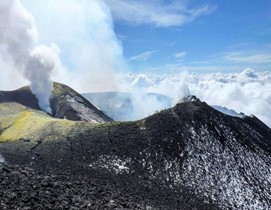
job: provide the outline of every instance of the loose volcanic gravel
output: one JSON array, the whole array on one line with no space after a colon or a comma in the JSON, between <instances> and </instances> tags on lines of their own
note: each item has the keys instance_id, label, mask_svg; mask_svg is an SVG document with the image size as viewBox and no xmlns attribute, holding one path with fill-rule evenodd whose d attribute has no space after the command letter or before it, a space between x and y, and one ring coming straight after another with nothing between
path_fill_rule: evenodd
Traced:
<instances>
[{"instance_id":1,"label":"loose volcanic gravel","mask_svg":"<svg viewBox=\"0 0 271 210\"><path fill-rule=\"evenodd\" d=\"M74 209L72 210L81 209L154 209L150 206L141 204L140 198L135 194L134 195L130 192L126 192L120 188L116 190L117 184L111 183L102 179L88 179L81 177L80 178L67 175L42 175L36 174L33 170L19 167L2 165L0 168L0 210L11 209L21 209L25 210L40 209Z\"/></svg>"},{"instance_id":2,"label":"loose volcanic gravel","mask_svg":"<svg viewBox=\"0 0 271 210\"><path fill-rule=\"evenodd\" d=\"M149 182L117 177L100 177L96 174L90 174L87 178L86 176L66 175L39 174L32 169L11 165L0 165L0 209L5 210L9 209L13 210L18 209L18 210L67 209L71 210L84 209L133 209L138 210L142 209L147 210L160 209L164 210L169 209L191 209L204 210L217 209L209 204L203 204L203 201L198 199L187 192L182 194L167 191L160 188L154 184Z\"/></svg>"}]
</instances>

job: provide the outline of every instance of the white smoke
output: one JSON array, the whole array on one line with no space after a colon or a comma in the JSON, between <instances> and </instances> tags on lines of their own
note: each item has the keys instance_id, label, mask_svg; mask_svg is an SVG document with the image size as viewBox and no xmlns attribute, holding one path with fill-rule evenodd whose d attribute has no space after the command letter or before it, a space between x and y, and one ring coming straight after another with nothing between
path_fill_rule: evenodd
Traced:
<instances>
[{"instance_id":1,"label":"white smoke","mask_svg":"<svg viewBox=\"0 0 271 210\"><path fill-rule=\"evenodd\" d=\"M24 4L35 17L35 22L32 15L24 8L19 0L0 0L0 48L1 58L0 62L1 74L1 90L3 84L7 84L4 80L17 82L22 80L18 77L14 78L14 66L11 65L11 61L26 79L31 81L31 90L36 94L42 108L50 113L48 100L52 86L50 76L54 70L53 78L61 82L66 83L81 92L117 90L125 92L132 92L133 98L133 111L131 115L133 119L139 119L167 107L162 101L152 97L147 93L158 93L166 95L176 102L188 94L192 94L212 105L225 106L238 112L243 112L248 115L254 114L271 127L271 91L271 73L258 73L248 69L240 73L230 74L219 73L200 75L196 74L160 75L134 75L122 76L120 81L116 80L116 70L122 70L126 68L122 52L122 46L115 34L113 21L108 7L103 0L57 0L41 0L37 1L29 0L23 0ZM53 42L61 47L64 60L71 70L67 73L58 56L60 52L56 45L34 47L37 39L37 33L36 24L40 32L40 40L47 44ZM57 70L58 75L55 74L54 65ZM2 69L9 68L8 73Z\"/></svg>"},{"instance_id":2,"label":"white smoke","mask_svg":"<svg viewBox=\"0 0 271 210\"><path fill-rule=\"evenodd\" d=\"M81 92L93 91L118 90L118 85L115 79L115 73L119 70L127 69L125 63L122 50L122 46L117 37L114 31L114 26L110 10L104 1L96 0L89 1L85 0L78 1L76 0L41 0L37 1L27 0L0 0L0 19L1 23L0 28L0 68L4 69L1 78L0 89L8 89L20 87L25 84L25 79L29 80L32 92L37 96L41 108L50 113L49 98L52 87L51 78L55 80L66 84ZM58 45L47 47L43 45L35 47L37 40L37 28L39 32L39 39L44 43L55 43ZM60 51L55 49L60 46L62 50L61 55L67 66L64 66L59 57ZM16 76L15 69L19 70L21 74ZM6 82L8 81L14 81L14 83Z\"/></svg>"},{"instance_id":3,"label":"white smoke","mask_svg":"<svg viewBox=\"0 0 271 210\"><path fill-rule=\"evenodd\" d=\"M24 75L31 83L30 88L32 92L36 95L39 101L39 105L41 109L49 113L51 113L51 111L49 99L53 88L53 84L51 80L50 79L50 75L55 65L54 57L53 56L55 50L56 52L58 48L54 45L53 44L50 48L44 45L39 45L33 50L31 52L25 67Z\"/></svg>"},{"instance_id":4,"label":"white smoke","mask_svg":"<svg viewBox=\"0 0 271 210\"><path fill-rule=\"evenodd\" d=\"M131 104L131 108L130 112L127 113L126 119L132 120L136 120L141 119L157 111L159 111L165 107L165 106L162 101L160 101L155 97L148 94L148 87L153 85L153 81L152 81L146 76L142 74L140 74L131 82L131 86L127 88L122 87L122 90L130 91L131 95L131 99L130 97Z\"/></svg>"},{"instance_id":5,"label":"white smoke","mask_svg":"<svg viewBox=\"0 0 271 210\"><path fill-rule=\"evenodd\" d=\"M49 99L52 88L52 83L50 79L50 74L54 66L54 57L52 53L52 47L47 47L42 45L34 48L35 43L37 39L37 31L35 25L33 16L26 10L19 0L0 0L0 50L2 62L12 65L28 80L30 81L31 90L36 96L39 102L40 108L49 113L51 113Z\"/></svg>"},{"instance_id":6,"label":"white smoke","mask_svg":"<svg viewBox=\"0 0 271 210\"><path fill-rule=\"evenodd\" d=\"M113 20L109 9L105 1L101 0L50 0L41 0L37 1L29 0L23 0L24 4L35 17L36 25L40 34L40 38L46 43L55 43L60 47L61 51L62 60L65 64L67 69L69 69L68 73L60 71L58 75L53 74L52 77L55 80L69 85L80 92L117 90L118 88L115 77L117 71L126 69L123 53L122 45L115 33Z\"/></svg>"},{"instance_id":7,"label":"white smoke","mask_svg":"<svg viewBox=\"0 0 271 210\"><path fill-rule=\"evenodd\" d=\"M5 53L8 53L10 57L17 66L22 70L28 58L30 51L35 40L36 40L37 34L36 28L34 26L34 20L30 13L29 14L26 10L18 0L0 0L0 36L1 50L1 54L4 59L8 59L8 55Z\"/></svg>"},{"instance_id":8,"label":"white smoke","mask_svg":"<svg viewBox=\"0 0 271 210\"><path fill-rule=\"evenodd\" d=\"M118 79L119 87L122 92L129 92L131 95L124 97L125 96L116 97L116 101L120 103L126 103L126 105L124 104L120 107L122 115L120 116L113 117L113 119L126 121L135 120L141 119L150 115L156 112L170 107L178 102L185 97L191 94L190 93L186 79L189 75L186 73L182 73L178 82L172 81L166 78L162 80L156 75L133 74L123 75L119 75ZM111 111L115 112L116 107L112 104L114 108L110 110L104 110L110 115ZM152 94L154 93L162 94L163 95Z\"/></svg>"},{"instance_id":9,"label":"white smoke","mask_svg":"<svg viewBox=\"0 0 271 210\"><path fill-rule=\"evenodd\" d=\"M171 90L171 92L176 92L175 95L175 97L173 97L173 101L172 105L176 105L178 103L183 101L183 99L184 99L191 95L189 87L187 82L186 82L189 77L189 74L186 72L185 72L180 75L180 79L178 83L177 84L176 90Z\"/></svg>"}]
</instances>

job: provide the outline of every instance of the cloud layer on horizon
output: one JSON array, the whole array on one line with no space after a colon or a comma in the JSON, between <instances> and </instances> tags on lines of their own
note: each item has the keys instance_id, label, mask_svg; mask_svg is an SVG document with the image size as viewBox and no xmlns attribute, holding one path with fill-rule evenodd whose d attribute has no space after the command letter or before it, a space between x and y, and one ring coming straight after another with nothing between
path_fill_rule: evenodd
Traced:
<instances>
[{"instance_id":1,"label":"cloud layer on horizon","mask_svg":"<svg viewBox=\"0 0 271 210\"><path fill-rule=\"evenodd\" d=\"M246 114L254 114L271 126L271 73L256 73L249 68L241 73L225 73L195 74L185 73L163 76L143 74L139 75L133 74L118 77L118 71L127 71L126 61L123 56L123 48L114 31L114 24L110 9L114 15L120 15L119 11L124 11L123 17L117 17L129 23L136 24L146 24L158 27L180 26L194 20L200 16L208 14L215 8L211 6L200 6L192 8L186 4L182 4L178 1L174 1L170 4L165 5L165 1L156 0L151 2L130 0L128 4L125 0L114 0L108 1L94 0L90 1L84 0L42 0L38 1L26 0L20 0L33 16L39 33L39 39L36 44L43 43L49 45L55 42L59 48L56 58L55 70L51 79L68 84L80 92L117 90L134 92L137 97L139 105L147 92L157 92L171 97L176 101L187 94L193 94L210 104L224 106ZM7 65L5 55L1 54L0 64L1 74L0 89L8 90L20 87L28 82L21 75L16 73L15 65ZM235 64L240 69L240 64L270 63L270 54L262 52L255 53L243 52L236 53L230 52L219 58ZM177 63L162 67L165 72L173 69L179 72L186 69L190 71L220 71L216 66L204 66L201 70L199 66L186 67ZM155 51L148 51L129 60L147 60ZM164 108L159 104L155 105L152 100L152 109L145 110L144 115L152 114L153 109ZM186 54L184 51L175 54L176 59L184 58ZM133 11L132 15L128 16L129 11ZM147 102L145 106L149 106L150 101ZM1 45L0 51L5 48ZM230 68L226 66L223 70Z\"/></svg>"},{"instance_id":2,"label":"cloud layer on horizon","mask_svg":"<svg viewBox=\"0 0 271 210\"><path fill-rule=\"evenodd\" d=\"M147 93L160 93L172 98L176 102L188 94L194 95L211 105L216 105L226 107L234 110L237 112L242 112L248 115L253 114L264 122L271 128L271 72L256 72L251 69L246 69L240 73L216 73L206 74L184 73L172 75L138 74L121 75L121 81L126 81L130 86L131 93L135 90ZM145 106L162 107L157 105L144 103L144 101L141 102ZM153 112L157 110L152 110Z\"/></svg>"}]
</instances>

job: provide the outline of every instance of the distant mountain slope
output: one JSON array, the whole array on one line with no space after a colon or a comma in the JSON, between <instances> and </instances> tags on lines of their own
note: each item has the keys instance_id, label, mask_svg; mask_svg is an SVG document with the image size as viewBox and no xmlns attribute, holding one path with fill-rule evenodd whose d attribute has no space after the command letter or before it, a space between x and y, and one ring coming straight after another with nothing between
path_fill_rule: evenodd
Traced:
<instances>
[{"instance_id":1,"label":"distant mountain slope","mask_svg":"<svg viewBox=\"0 0 271 210\"><path fill-rule=\"evenodd\" d=\"M213 105L212 107L218 111L219 111L227 115L229 115L235 117L245 117L245 114L243 113L238 113L235 111L231 109L229 109L225 107L221 106Z\"/></svg>"},{"instance_id":2,"label":"distant mountain slope","mask_svg":"<svg viewBox=\"0 0 271 210\"><path fill-rule=\"evenodd\" d=\"M172 106L172 99L164 95L156 93L148 93L141 95L137 95L133 93L119 92L95 92L91 93L87 93L81 94L90 101L97 107L103 111L109 116L113 119L117 121L130 121L135 119L133 118L139 119L134 113L141 110L138 106L138 102L135 100L139 100L144 106L145 101L150 99L154 101L164 108L168 108ZM145 104L145 106L152 106L155 104ZM154 112L159 110L153 110Z\"/></svg>"},{"instance_id":3,"label":"distant mountain slope","mask_svg":"<svg viewBox=\"0 0 271 210\"><path fill-rule=\"evenodd\" d=\"M43 173L57 174L62 173L92 177L92 173L97 173L99 177L106 179L114 177L114 183L127 183L138 183L138 187L142 186L147 187L145 196L150 196L149 192L159 189L158 196L162 191L166 197L161 196L161 199L172 199L174 195L178 197L179 205L173 204L161 209L253 209L270 209L271 203L271 129L254 117L247 117L241 118L229 116L219 112L205 103L197 100L180 103L170 109L165 110L139 121L122 123L117 122L97 124L54 119L34 110L27 110L23 107L14 109L9 108L10 104L6 105L0 105L1 126L0 133L0 140L5 143L0 144L0 152L7 163L31 167ZM20 126L20 133L12 134L15 126ZM165 193L174 192L170 196ZM43 121L39 126L38 121Z\"/></svg>"},{"instance_id":4,"label":"distant mountain slope","mask_svg":"<svg viewBox=\"0 0 271 210\"><path fill-rule=\"evenodd\" d=\"M50 104L52 111L52 116L58 118L63 119L63 118L76 121L104 122L112 121L112 119L107 116L90 103L89 101L75 91L69 87L63 84L58 83L54 83L54 88L50 100ZM24 87L17 90L11 91L0 91L0 103L7 102L16 102L25 106L33 109L40 110L37 99L32 93L28 87Z\"/></svg>"}]
</instances>

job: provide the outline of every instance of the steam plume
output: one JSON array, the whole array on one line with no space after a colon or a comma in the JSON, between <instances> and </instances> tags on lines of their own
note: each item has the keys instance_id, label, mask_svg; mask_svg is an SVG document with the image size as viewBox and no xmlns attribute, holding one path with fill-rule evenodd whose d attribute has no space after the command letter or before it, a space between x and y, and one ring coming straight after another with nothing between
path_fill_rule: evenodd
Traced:
<instances>
[{"instance_id":1,"label":"steam plume","mask_svg":"<svg viewBox=\"0 0 271 210\"><path fill-rule=\"evenodd\" d=\"M7 62L12 61L16 68L24 77L30 81L31 90L36 96L39 102L40 108L49 113L51 113L49 99L52 89L52 82L50 79L50 74L54 67L54 63L53 46L49 47L41 45L34 48L34 45L37 38L37 32L32 15L26 10L19 0L0 0L0 50L2 59Z\"/></svg>"},{"instance_id":2,"label":"steam plume","mask_svg":"<svg viewBox=\"0 0 271 210\"><path fill-rule=\"evenodd\" d=\"M26 65L24 73L25 78L32 82L31 83L30 88L33 93L38 97L39 103L40 108L49 113L51 113L51 111L49 99L53 86L52 82L50 79L50 74L52 71L55 65L53 56L51 55L53 54L51 49L44 45L39 45L31 52Z\"/></svg>"},{"instance_id":3,"label":"steam plume","mask_svg":"<svg viewBox=\"0 0 271 210\"><path fill-rule=\"evenodd\" d=\"M122 45L114 30L114 23L111 14L110 9L104 0L43 0L36 1L30 0L23 0L24 5L35 18L35 24L40 34L39 38L46 43L55 43L61 48L62 56L62 67L56 64L55 69L52 75L52 79L68 85L80 92L101 91L105 91L118 90L118 85L115 77L117 72L123 70L127 69L123 53ZM63 71L63 66L67 71ZM58 74L56 74L56 69Z\"/></svg>"}]
</instances>

